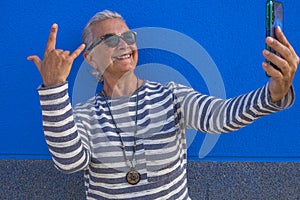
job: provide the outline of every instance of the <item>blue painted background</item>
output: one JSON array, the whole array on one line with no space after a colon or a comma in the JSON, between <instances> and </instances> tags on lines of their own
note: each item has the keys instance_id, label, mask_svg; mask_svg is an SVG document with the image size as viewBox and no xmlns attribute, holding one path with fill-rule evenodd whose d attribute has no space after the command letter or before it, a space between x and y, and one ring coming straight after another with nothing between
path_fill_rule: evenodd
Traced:
<instances>
[{"instance_id":1,"label":"blue painted background","mask_svg":"<svg viewBox=\"0 0 300 200\"><path fill-rule=\"evenodd\" d=\"M49 159L49 154L43 136L39 100L36 89L41 83L41 79L37 70L33 64L25 59L28 55L35 54L42 56L51 24L55 22L59 24L59 31L57 41L57 48L73 50L81 43L81 32L86 23L95 13L104 9L115 10L123 15L127 23L131 28L150 27L161 27L177 31L192 38L205 48L219 69L224 82L227 97L233 97L260 87L268 81L261 67L263 59L261 52L264 48L265 22L265 1L241 0L224 1L220 0L177 1L165 0L138 1L134 0L121 1L85 0L78 1L64 0L43 1L33 0L0 1L0 9L1 13L0 22L1 29L0 36L1 57L0 66L0 159ZM300 161L300 125L299 120L300 112L300 104L297 100L292 108L258 120L253 124L234 133L222 135L213 149L203 160L228 161L250 160L255 161ZM285 32L296 51L300 52L300 42L299 38L300 28L299 12L300 2L296 0L285 1ZM168 52L152 49L140 51L139 60L140 64L154 62L176 67L187 65L186 61L179 57ZM188 160L199 160L198 153L205 134L199 133L194 139L188 150ZM70 93L72 92L74 81L84 57L80 56L75 62L68 80L70 84ZM209 92L203 80L189 80L194 83L199 82L199 88L204 94ZM300 76L296 76L294 82L296 94L299 93Z\"/></svg>"}]
</instances>

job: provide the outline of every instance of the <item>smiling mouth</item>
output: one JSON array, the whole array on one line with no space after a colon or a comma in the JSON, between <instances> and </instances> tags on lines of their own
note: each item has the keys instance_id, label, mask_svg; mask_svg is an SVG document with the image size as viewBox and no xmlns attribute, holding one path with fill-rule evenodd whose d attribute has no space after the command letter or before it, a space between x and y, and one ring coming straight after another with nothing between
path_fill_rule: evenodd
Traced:
<instances>
[{"instance_id":1,"label":"smiling mouth","mask_svg":"<svg viewBox=\"0 0 300 200\"><path fill-rule=\"evenodd\" d=\"M123 54L119 56L115 57L114 58L114 59L119 60L123 60L130 59L132 57L133 53L134 52L130 52L130 53Z\"/></svg>"}]
</instances>

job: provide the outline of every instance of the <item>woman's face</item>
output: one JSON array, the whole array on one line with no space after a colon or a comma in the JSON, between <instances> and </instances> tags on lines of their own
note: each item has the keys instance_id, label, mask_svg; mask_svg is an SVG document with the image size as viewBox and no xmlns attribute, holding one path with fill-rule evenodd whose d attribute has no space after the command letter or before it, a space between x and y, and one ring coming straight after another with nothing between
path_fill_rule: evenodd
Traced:
<instances>
[{"instance_id":1,"label":"woman's face","mask_svg":"<svg viewBox=\"0 0 300 200\"><path fill-rule=\"evenodd\" d=\"M119 78L126 73L134 70L137 64L138 56L136 44L127 44L121 37L117 46L115 47L110 47L106 45L104 41L101 42L97 45L90 51L89 56L88 62L96 69L102 73L104 77L108 75ZM129 29L126 24L123 20L118 18L108 19L97 23L93 25L92 30L97 39L102 36L109 34L115 34L120 35L125 32L130 30Z\"/></svg>"}]
</instances>

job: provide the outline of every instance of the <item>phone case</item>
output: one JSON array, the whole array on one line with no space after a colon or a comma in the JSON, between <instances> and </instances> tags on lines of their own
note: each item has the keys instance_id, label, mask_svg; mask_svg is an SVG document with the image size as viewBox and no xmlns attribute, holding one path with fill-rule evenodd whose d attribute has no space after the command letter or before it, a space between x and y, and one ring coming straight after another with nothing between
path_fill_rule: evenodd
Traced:
<instances>
[{"instance_id":1,"label":"phone case","mask_svg":"<svg viewBox=\"0 0 300 200\"><path fill-rule=\"evenodd\" d=\"M266 4L266 36L270 36L276 39L275 30L275 29L278 25L283 31L283 15L284 17L283 10L283 3L278 1L270 0L268 0ZM274 50L267 45L266 44L266 49L278 55L275 50ZM278 67L269 61L267 60L268 63L272 65L275 69L280 70Z\"/></svg>"}]
</instances>

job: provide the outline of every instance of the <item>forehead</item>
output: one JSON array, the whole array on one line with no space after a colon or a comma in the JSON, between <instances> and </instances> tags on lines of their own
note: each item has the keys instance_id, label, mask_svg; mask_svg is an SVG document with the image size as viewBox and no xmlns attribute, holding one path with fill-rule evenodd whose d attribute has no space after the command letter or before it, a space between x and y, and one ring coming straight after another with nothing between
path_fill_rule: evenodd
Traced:
<instances>
[{"instance_id":1,"label":"forehead","mask_svg":"<svg viewBox=\"0 0 300 200\"><path fill-rule=\"evenodd\" d=\"M99 35L104 35L110 33L119 34L124 32L130 29L128 27L126 24L122 19L118 18L114 18L112 19L108 19L98 22L95 23L92 28L92 32L96 35L101 36Z\"/></svg>"}]
</instances>

